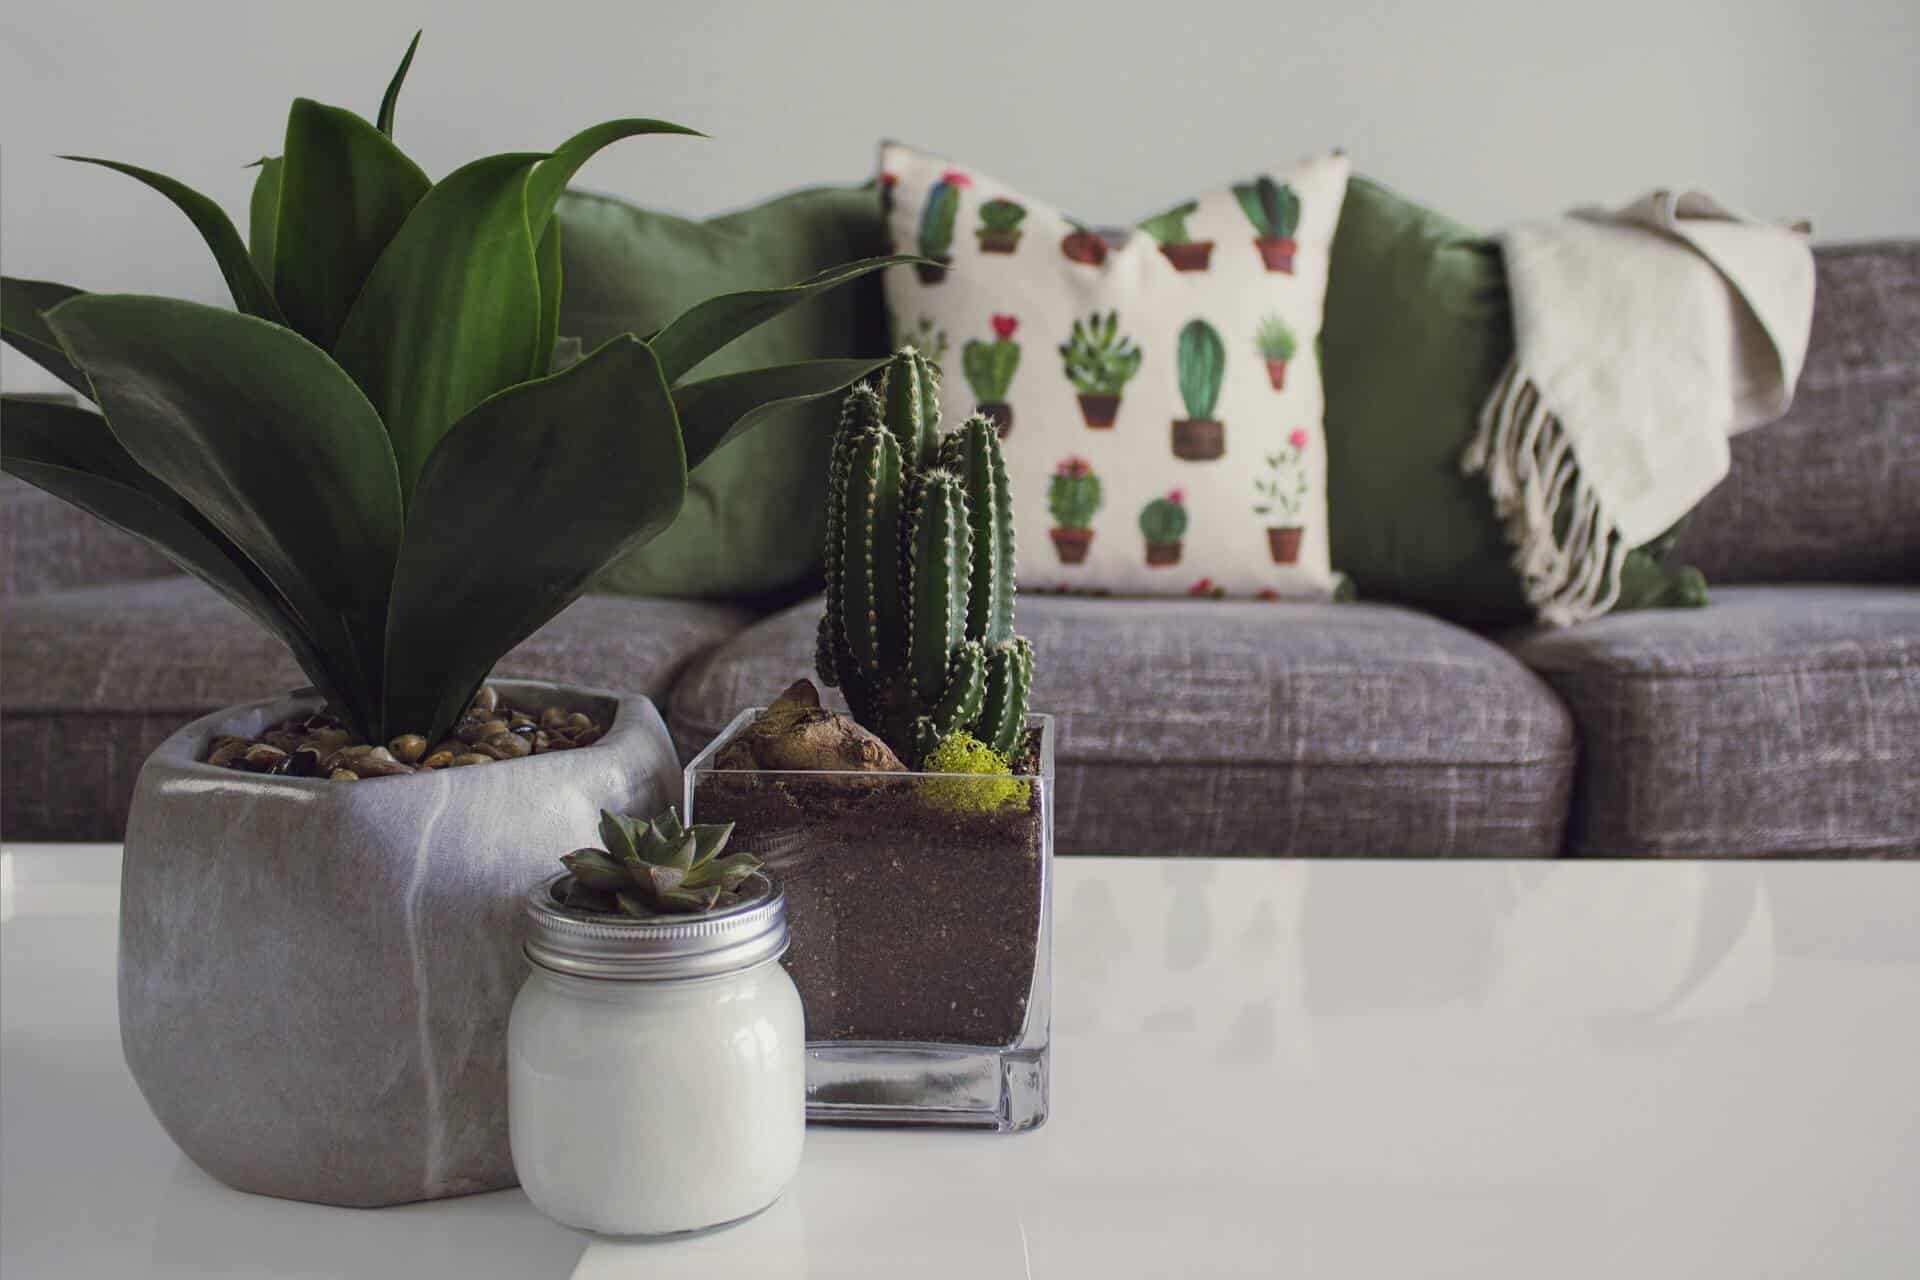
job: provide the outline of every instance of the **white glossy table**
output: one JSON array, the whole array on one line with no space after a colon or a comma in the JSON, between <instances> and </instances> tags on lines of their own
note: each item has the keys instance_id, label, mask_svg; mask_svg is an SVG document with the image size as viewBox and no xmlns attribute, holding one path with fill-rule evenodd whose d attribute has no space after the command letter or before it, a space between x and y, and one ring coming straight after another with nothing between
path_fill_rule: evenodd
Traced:
<instances>
[{"instance_id":1,"label":"white glossy table","mask_svg":"<svg viewBox=\"0 0 1920 1280\"><path fill-rule=\"evenodd\" d=\"M120 1059L112 985L117 852L99 847L15 848L0 858L0 1271L7 1280L70 1276L481 1277L1199 1277L1248 1275L1394 1277L1910 1277L1920 1274L1920 864L1336 863L1063 859L1058 867L1053 1116L1029 1136L812 1129L800 1180L775 1208L736 1229L660 1245L595 1242L543 1220L517 1191L380 1211L337 1210L251 1197L213 1183L177 1153L148 1114Z\"/></svg>"}]
</instances>

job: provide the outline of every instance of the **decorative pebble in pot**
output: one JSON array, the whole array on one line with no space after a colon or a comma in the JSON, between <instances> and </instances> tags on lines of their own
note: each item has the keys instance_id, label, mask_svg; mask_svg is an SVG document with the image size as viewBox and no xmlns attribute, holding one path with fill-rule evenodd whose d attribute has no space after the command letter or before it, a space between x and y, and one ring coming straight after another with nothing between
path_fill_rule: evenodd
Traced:
<instances>
[{"instance_id":1,"label":"decorative pebble in pot","mask_svg":"<svg viewBox=\"0 0 1920 1280\"><path fill-rule=\"evenodd\" d=\"M509 1030L509 1109L513 1158L522 1186L536 1207L565 1225L610 1235L662 1235L712 1227L748 1217L776 1201L798 1168L805 1127L805 1035L799 995L779 960L789 944L784 895L751 854L721 856L732 825L683 827L671 810L650 823L604 813L600 832L607 847L567 854L568 873L547 881L528 895L526 953L533 968L514 1005Z\"/></svg>"}]
</instances>

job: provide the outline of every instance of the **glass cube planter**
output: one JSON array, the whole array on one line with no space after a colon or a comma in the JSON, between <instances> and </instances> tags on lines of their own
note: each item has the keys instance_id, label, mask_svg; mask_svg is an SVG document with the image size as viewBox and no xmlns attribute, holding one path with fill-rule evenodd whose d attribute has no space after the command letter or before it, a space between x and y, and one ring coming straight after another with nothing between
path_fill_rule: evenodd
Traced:
<instances>
[{"instance_id":1,"label":"glass cube planter","mask_svg":"<svg viewBox=\"0 0 1920 1280\"><path fill-rule=\"evenodd\" d=\"M1038 734L1037 773L1012 777L957 774L735 770L714 767L719 752L761 709L742 711L683 771L687 821L736 823L733 847L758 853L786 889L792 945L784 961L802 995L808 1036L808 1117L814 1121L971 1126L1010 1132L1036 1127L1047 1115L1050 1024L1050 940L1054 767L1052 718L1032 715L1028 727Z\"/></svg>"}]
</instances>

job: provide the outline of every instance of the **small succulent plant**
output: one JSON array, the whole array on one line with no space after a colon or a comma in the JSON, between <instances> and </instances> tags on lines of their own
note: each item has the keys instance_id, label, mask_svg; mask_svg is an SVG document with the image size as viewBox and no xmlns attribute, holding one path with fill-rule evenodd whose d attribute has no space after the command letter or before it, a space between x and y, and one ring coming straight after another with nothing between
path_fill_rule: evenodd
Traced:
<instances>
[{"instance_id":1,"label":"small succulent plant","mask_svg":"<svg viewBox=\"0 0 1920 1280\"><path fill-rule=\"evenodd\" d=\"M665 914L703 912L734 905L744 882L762 866L759 857L743 852L721 856L734 828L733 823L682 825L675 810L671 808L649 822L602 810L599 831L606 848L583 847L561 858L571 875L556 888L557 899L570 908L644 918Z\"/></svg>"},{"instance_id":2,"label":"small succulent plant","mask_svg":"<svg viewBox=\"0 0 1920 1280\"><path fill-rule=\"evenodd\" d=\"M1081 394L1118 395L1139 369L1141 358L1140 350L1118 330L1117 312L1110 311L1103 316L1096 311L1084 319L1075 318L1069 339L1058 348L1064 363L1066 376Z\"/></svg>"},{"instance_id":3,"label":"small succulent plant","mask_svg":"<svg viewBox=\"0 0 1920 1280\"><path fill-rule=\"evenodd\" d=\"M1086 459L1076 456L1062 460L1049 480L1048 499L1049 510L1058 528L1084 529L1089 527L1103 500L1101 482Z\"/></svg>"},{"instance_id":4,"label":"small succulent plant","mask_svg":"<svg viewBox=\"0 0 1920 1280\"><path fill-rule=\"evenodd\" d=\"M1225 348L1219 333L1203 319L1196 319L1186 324L1179 336L1177 362L1179 390L1190 419L1209 420L1219 399L1224 374Z\"/></svg>"},{"instance_id":5,"label":"small succulent plant","mask_svg":"<svg viewBox=\"0 0 1920 1280\"><path fill-rule=\"evenodd\" d=\"M997 312L990 318L995 337L992 341L969 340L962 348L963 374L980 403L1004 403L1020 362L1020 346L1012 338L1018 327L1017 316Z\"/></svg>"},{"instance_id":6,"label":"small succulent plant","mask_svg":"<svg viewBox=\"0 0 1920 1280\"><path fill-rule=\"evenodd\" d=\"M1255 332L1255 346L1265 360L1286 361L1294 355L1296 347L1296 335L1280 315L1269 315L1260 322Z\"/></svg>"}]
</instances>

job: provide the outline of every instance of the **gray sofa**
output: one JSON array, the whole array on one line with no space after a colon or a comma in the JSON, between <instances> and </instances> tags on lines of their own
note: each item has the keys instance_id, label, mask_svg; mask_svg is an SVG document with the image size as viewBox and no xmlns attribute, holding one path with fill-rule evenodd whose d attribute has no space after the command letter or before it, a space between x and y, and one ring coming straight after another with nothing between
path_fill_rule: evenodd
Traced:
<instances>
[{"instance_id":1,"label":"gray sofa","mask_svg":"<svg viewBox=\"0 0 1920 1280\"><path fill-rule=\"evenodd\" d=\"M1920 243L1823 248L1812 352L1790 417L1735 441L1733 471L1690 524L1677 554L1706 570L1713 602L1703 610L1622 614L1572 629L1485 636L1392 604L1291 605L1181 600L1130 601L1023 597L1020 624L1043 654L1034 703L1059 725L1058 846L1064 852L1423 856L1920 856ZM182 720L301 681L279 646L217 598L138 545L10 479L0 499L0 835L17 840L117 839L142 757ZM810 668L815 601L763 617L730 605L595 596L582 600L504 661L501 674L573 679L645 692L663 704L683 754L698 750L740 706L764 699Z\"/></svg>"}]
</instances>

